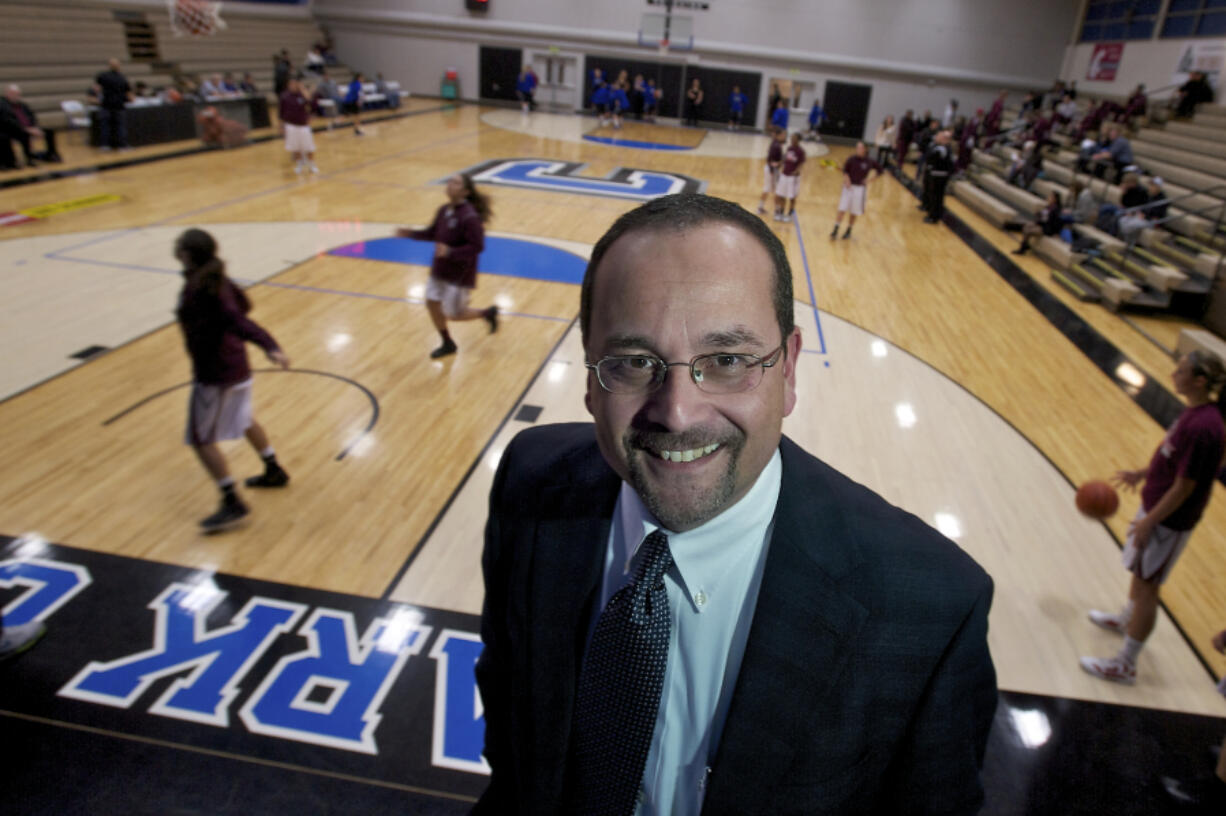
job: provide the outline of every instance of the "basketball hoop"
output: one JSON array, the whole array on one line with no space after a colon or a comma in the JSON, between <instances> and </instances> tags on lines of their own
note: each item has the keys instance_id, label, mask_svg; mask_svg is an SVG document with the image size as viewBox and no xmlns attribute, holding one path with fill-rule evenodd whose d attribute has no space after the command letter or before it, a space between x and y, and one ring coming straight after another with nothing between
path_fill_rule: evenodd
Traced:
<instances>
[{"instance_id":1,"label":"basketball hoop","mask_svg":"<svg viewBox=\"0 0 1226 816\"><path fill-rule=\"evenodd\" d=\"M169 10L171 27L175 36L185 36L200 37L212 35L226 28L225 22L220 18L221 2L210 2L206 0L167 0Z\"/></svg>"},{"instance_id":2,"label":"basketball hoop","mask_svg":"<svg viewBox=\"0 0 1226 816\"><path fill-rule=\"evenodd\" d=\"M660 40L658 52L661 56L668 54L669 50L670 43L668 39Z\"/></svg>"}]
</instances>

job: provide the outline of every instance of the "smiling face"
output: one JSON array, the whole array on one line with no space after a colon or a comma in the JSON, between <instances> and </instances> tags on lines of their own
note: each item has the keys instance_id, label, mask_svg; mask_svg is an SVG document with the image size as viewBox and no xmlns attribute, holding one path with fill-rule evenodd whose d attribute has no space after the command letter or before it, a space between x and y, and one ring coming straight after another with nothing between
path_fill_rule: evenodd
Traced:
<instances>
[{"instance_id":1,"label":"smiling face","mask_svg":"<svg viewBox=\"0 0 1226 816\"><path fill-rule=\"evenodd\" d=\"M586 403L595 420L597 440L604 457L621 478L630 483L663 526L676 532L692 529L718 515L745 495L779 446L782 419L795 405L795 362L801 348L798 330L782 339L773 301L774 270L769 254L751 234L727 222L709 222L684 230L641 229L624 234L613 243L599 264L594 283L586 355L589 363L611 355L641 354L656 356L668 362L689 361L696 355L721 351L767 356L786 339L786 352L752 391L714 396L699 390L685 366L671 367L663 383L653 393L612 395L601 387L594 373L589 372Z\"/></svg>"}]
</instances>

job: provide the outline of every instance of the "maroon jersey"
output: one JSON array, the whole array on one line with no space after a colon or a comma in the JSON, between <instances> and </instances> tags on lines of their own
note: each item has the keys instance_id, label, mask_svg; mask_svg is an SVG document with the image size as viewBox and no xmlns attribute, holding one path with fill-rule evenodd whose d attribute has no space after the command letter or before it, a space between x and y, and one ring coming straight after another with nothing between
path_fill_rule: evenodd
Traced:
<instances>
[{"instance_id":1,"label":"maroon jersey","mask_svg":"<svg viewBox=\"0 0 1226 816\"><path fill-rule=\"evenodd\" d=\"M310 124L309 101L302 93L292 91L287 89L281 94L279 104L279 115L282 122L298 126L306 126Z\"/></svg>"},{"instance_id":2,"label":"maroon jersey","mask_svg":"<svg viewBox=\"0 0 1226 816\"><path fill-rule=\"evenodd\" d=\"M788 147L783 160L782 174L789 176L798 175L800 167L804 163L806 156L805 151L798 145L794 145Z\"/></svg>"},{"instance_id":3,"label":"maroon jersey","mask_svg":"<svg viewBox=\"0 0 1226 816\"><path fill-rule=\"evenodd\" d=\"M870 171L882 172L881 166L875 161L867 157L852 156L844 163L843 172L849 179L852 186L863 186Z\"/></svg>"},{"instance_id":4,"label":"maroon jersey","mask_svg":"<svg viewBox=\"0 0 1226 816\"><path fill-rule=\"evenodd\" d=\"M250 378L250 371L245 345L246 340L255 343L267 351L278 350L278 345L269 333L245 316L251 305L242 290L226 278L216 296L201 287L185 286L181 292L177 315L193 368L193 378L200 383L214 385L232 385Z\"/></svg>"},{"instance_id":5,"label":"maroon jersey","mask_svg":"<svg viewBox=\"0 0 1226 816\"><path fill-rule=\"evenodd\" d=\"M481 219L474 206L467 200L454 207L449 204L440 207L432 224L425 229L413 231L410 237L414 239L442 243L449 247L449 255L444 258L434 257L431 269L431 276L465 288L472 288L476 286L478 256L484 247L484 229Z\"/></svg>"},{"instance_id":6,"label":"maroon jersey","mask_svg":"<svg viewBox=\"0 0 1226 816\"><path fill-rule=\"evenodd\" d=\"M1196 484L1194 491L1174 512L1161 522L1162 526L1178 531L1190 530L1198 522L1209 499L1212 486L1222 462L1223 451L1226 446L1226 429L1223 424L1223 418L1215 404L1210 403L1200 406L1186 408L1180 415L1155 453L1150 463L1141 497L1143 506L1147 511L1153 507L1179 478L1193 479Z\"/></svg>"},{"instance_id":7,"label":"maroon jersey","mask_svg":"<svg viewBox=\"0 0 1226 816\"><path fill-rule=\"evenodd\" d=\"M783 146L779 141L772 140L768 153L767 159L767 163L776 165L783 160Z\"/></svg>"}]
</instances>

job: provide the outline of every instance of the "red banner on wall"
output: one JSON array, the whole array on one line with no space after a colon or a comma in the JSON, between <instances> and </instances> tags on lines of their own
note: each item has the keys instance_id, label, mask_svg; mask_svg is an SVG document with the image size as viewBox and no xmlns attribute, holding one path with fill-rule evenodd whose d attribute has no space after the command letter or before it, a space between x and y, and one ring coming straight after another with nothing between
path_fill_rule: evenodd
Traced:
<instances>
[{"instance_id":1,"label":"red banner on wall","mask_svg":"<svg viewBox=\"0 0 1226 816\"><path fill-rule=\"evenodd\" d=\"M1124 43L1120 43L1099 43L1095 45L1087 71L1086 79L1093 81L1115 81L1117 70L1121 61Z\"/></svg>"}]
</instances>

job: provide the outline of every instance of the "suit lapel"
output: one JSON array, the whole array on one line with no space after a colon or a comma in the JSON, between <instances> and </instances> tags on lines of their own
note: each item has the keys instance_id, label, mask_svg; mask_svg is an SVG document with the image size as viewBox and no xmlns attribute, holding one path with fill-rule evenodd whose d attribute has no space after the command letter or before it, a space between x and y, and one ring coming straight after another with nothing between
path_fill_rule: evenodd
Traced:
<instances>
[{"instance_id":1,"label":"suit lapel","mask_svg":"<svg viewBox=\"0 0 1226 816\"><path fill-rule=\"evenodd\" d=\"M783 453L783 482L754 617L706 798L708 812L751 813L763 802L761 793L781 782L808 724L808 711L796 708L798 699L815 700L829 693L841 672L852 642L867 616L867 609L840 589L837 581L855 565L855 541L834 496L825 488L821 465L785 438L780 446Z\"/></svg>"},{"instance_id":2,"label":"suit lapel","mask_svg":"<svg viewBox=\"0 0 1226 816\"><path fill-rule=\"evenodd\" d=\"M533 742L538 791L562 791L562 773L567 755L579 659L590 616L590 608L597 595L613 511L620 482L593 445L588 460L573 473L563 475L563 482L540 491L540 506L546 509L534 533L527 604L530 611L529 674L533 686L528 693L532 703Z\"/></svg>"}]
</instances>

